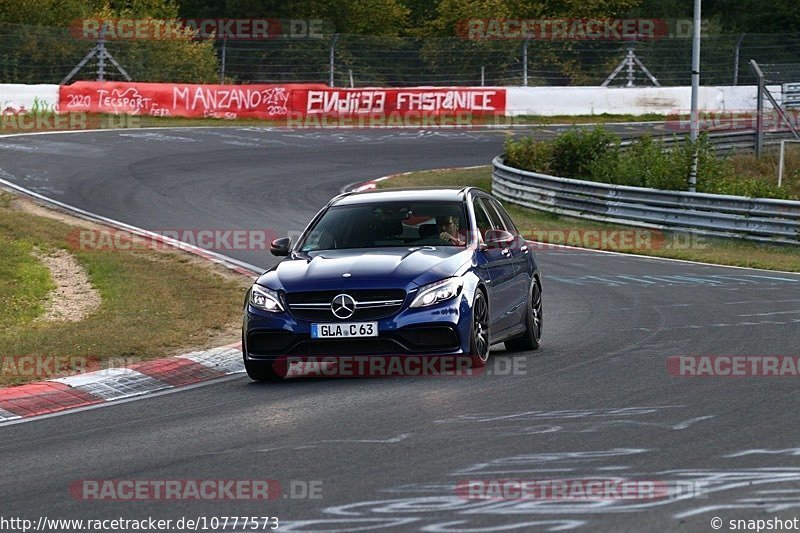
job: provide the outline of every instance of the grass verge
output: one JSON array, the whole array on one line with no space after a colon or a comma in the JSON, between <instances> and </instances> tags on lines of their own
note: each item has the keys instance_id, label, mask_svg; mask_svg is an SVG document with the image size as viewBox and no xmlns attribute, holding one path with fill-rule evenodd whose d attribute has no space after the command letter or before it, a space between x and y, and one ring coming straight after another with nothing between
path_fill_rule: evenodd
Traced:
<instances>
[{"instance_id":1,"label":"grass verge","mask_svg":"<svg viewBox=\"0 0 800 533\"><path fill-rule=\"evenodd\" d=\"M800 246L762 244L735 239L721 239L644 229L561 216L503 203L519 229L527 238L542 242L629 253L726 265L787 271L800 272ZM417 172L378 182L378 188L430 186L477 186L491 193L491 166L470 169L460 169Z\"/></svg>"},{"instance_id":2,"label":"grass verge","mask_svg":"<svg viewBox=\"0 0 800 533\"><path fill-rule=\"evenodd\" d=\"M74 234L81 229L98 230L102 227L41 207L25 199L0 192L0 318L0 386L40 380L73 368L54 368L52 361L64 361L69 358L87 368L103 368L108 361L138 361L173 355L234 342L239 339L241 304L246 289L252 280L185 253L172 250L150 249L85 250L74 247ZM98 310L80 322L48 321L42 320L47 294L53 286L48 269L30 255L34 247L44 251L61 248L71 253L88 274L91 283L100 293L102 302ZM40 367L18 364L26 358L41 363Z\"/></svg>"},{"instance_id":3,"label":"grass verge","mask_svg":"<svg viewBox=\"0 0 800 533\"><path fill-rule=\"evenodd\" d=\"M776 146L766 151L758 158L754 153L745 152L730 154L729 159L737 176L763 180L770 184L777 186L777 180L779 164L779 151ZM796 144L785 144L784 170L782 180L782 186L791 198L800 198L800 146Z\"/></svg>"}]
</instances>

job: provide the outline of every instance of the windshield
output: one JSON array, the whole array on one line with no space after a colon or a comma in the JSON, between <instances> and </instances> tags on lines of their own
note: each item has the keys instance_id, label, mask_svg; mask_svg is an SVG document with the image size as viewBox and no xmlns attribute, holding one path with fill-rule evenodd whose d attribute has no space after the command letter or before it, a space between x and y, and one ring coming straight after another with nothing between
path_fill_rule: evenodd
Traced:
<instances>
[{"instance_id":1,"label":"windshield","mask_svg":"<svg viewBox=\"0 0 800 533\"><path fill-rule=\"evenodd\" d=\"M466 246L468 230L462 202L386 202L357 205L335 206L327 210L306 235L299 246L303 252L331 249L421 246Z\"/></svg>"}]
</instances>

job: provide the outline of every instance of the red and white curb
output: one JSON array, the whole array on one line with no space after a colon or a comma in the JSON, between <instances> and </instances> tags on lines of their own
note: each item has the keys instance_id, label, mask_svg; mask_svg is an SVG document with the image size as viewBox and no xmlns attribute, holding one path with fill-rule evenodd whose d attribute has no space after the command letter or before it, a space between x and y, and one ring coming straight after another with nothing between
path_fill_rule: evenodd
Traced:
<instances>
[{"instance_id":1,"label":"red and white curb","mask_svg":"<svg viewBox=\"0 0 800 533\"><path fill-rule=\"evenodd\" d=\"M175 389L245 371L241 356L241 345L238 343L204 351L193 352L175 357L142 362L125 367L107 369L8 388L0 389L0 423L55 413L78 408L140 396L168 389Z\"/></svg>"},{"instance_id":2,"label":"red and white curb","mask_svg":"<svg viewBox=\"0 0 800 533\"><path fill-rule=\"evenodd\" d=\"M180 356L143 362L124 367L107 369L13 387L0 389L0 424L20 419L52 414L103 403L127 399L169 389L176 389L219 378L244 371L241 353L241 343L189 353ZM128 232L198 256L254 279L263 269L218 253L185 243L65 204L0 178L0 186L17 192L78 217Z\"/></svg>"},{"instance_id":3,"label":"red and white curb","mask_svg":"<svg viewBox=\"0 0 800 533\"><path fill-rule=\"evenodd\" d=\"M390 178L390 176L383 177L364 182L349 190L349 192L359 192L376 189L377 187L377 182L379 182Z\"/></svg>"}]
</instances>

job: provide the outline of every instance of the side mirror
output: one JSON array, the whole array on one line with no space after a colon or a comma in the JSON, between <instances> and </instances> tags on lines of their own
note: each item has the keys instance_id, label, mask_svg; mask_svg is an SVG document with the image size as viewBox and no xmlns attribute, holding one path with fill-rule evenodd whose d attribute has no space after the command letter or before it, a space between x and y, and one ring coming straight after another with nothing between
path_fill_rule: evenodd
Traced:
<instances>
[{"instance_id":1,"label":"side mirror","mask_svg":"<svg viewBox=\"0 0 800 533\"><path fill-rule=\"evenodd\" d=\"M514 235L508 231L492 229L485 232L485 243L488 248L507 248L511 246L515 239Z\"/></svg>"},{"instance_id":2,"label":"side mirror","mask_svg":"<svg viewBox=\"0 0 800 533\"><path fill-rule=\"evenodd\" d=\"M273 240L270 247L270 252L275 256L287 256L291 247L291 238L286 237Z\"/></svg>"}]
</instances>

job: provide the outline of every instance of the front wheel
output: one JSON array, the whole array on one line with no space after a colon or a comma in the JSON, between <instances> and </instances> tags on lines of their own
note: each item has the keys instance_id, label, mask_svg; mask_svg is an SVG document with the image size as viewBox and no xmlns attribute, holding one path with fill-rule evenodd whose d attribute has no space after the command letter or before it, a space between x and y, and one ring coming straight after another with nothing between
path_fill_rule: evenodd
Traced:
<instances>
[{"instance_id":1,"label":"front wheel","mask_svg":"<svg viewBox=\"0 0 800 533\"><path fill-rule=\"evenodd\" d=\"M541 286L538 278L534 277L532 282L526 316L526 331L519 337L509 340L504 343L507 350L512 351L528 351L537 350L541 344L541 340L543 321L543 312Z\"/></svg>"},{"instance_id":2,"label":"front wheel","mask_svg":"<svg viewBox=\"0 0 800 533\"><path fill-rule=\"evenodd\" d=\"M473 316L470 343L470 354L473 367L479 368L485 366L489 356L490 347L489 340L489 319L488 304L485 295L481 290L477 290L475 296L472 307Z\"/></svg>"}]
</instances>

